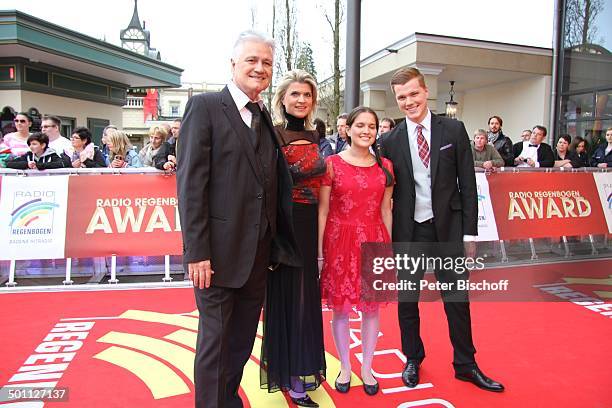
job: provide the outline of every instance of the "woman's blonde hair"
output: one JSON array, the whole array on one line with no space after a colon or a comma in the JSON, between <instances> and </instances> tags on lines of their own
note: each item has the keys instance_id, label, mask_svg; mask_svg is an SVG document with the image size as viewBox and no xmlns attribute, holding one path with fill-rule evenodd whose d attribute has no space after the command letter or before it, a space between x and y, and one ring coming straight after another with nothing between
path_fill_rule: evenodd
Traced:
<instances>
[{"instance_id":1,"label":"woman's blonde hair","mask_svg":"<svg viewBox=\"0 0 612 408\"><path fill-rule=\"evenodd\" d=\"M309 73L300 69L296 69L286 73L283 77L278 85L272 102L275 124L284 126L287 122L283 104L283 100L289 87L293 83L304 83L310 85L312 93L312 109L305 118L305 128L308 130L315 130L313 120L317 104L317 86L315 78Z\"/></svg>"},{"instance_id":2,"label":"woman's blonde hair","mask_svg":"<svg viewBox=\"0 0 612 408\"><path fill-rule=\"evenodd\" d=\"M116 129L107 129L107 135L108 141L110 141L113 147L110 151L110 156L111 162L116 155L120 155L125 158L129 150L132 149L132 146L127 135L123 132Z\"/></svg>"},{"instance_id":3,"label":"woman's blonde hair","mask_svg":"<svg viewBox=\"0 0 612 408\"><path fill-rule=\"evenodd\" d=\"M151 136L155 135L156 134L160 134L162 137L164 142L165 141L166 141L168 135L168 131L163 127L159 126L152 126L149 130L148 135Z\"/></svg>"}]
</instances>

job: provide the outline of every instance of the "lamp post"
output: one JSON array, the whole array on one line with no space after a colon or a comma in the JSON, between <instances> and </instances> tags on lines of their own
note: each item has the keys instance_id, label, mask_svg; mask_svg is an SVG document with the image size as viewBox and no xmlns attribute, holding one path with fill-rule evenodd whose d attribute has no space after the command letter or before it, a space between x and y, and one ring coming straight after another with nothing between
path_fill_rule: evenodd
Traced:
<instances>
[{"instance_id":1,"label":"lamp post","mask_svg":"<svg viewBox=\"0 0 612 408\"><path fill-rule=\"evenodd\" d=\"M452 119L456 119L457 117L457 107L458 103L452 99L455 93L454 90L454 85L455 81L450 81L451 86L449 94L450 96L450 101L446 102L446 116Z\"/></svg>"}]
</instances>

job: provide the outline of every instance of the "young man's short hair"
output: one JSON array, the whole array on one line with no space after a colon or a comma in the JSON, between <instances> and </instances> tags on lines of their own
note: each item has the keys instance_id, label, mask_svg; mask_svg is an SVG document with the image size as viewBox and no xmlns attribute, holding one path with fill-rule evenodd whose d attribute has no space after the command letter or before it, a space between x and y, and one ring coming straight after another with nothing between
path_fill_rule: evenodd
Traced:
<instances>
[{"instance_id":1,"label":"young man's short hair","mask_svg":"<svg viewBox=\"0 0 612 408\"><path fill-rule=\"evenodd\" d=\"M44 115L43 117L43 121L45 120L49 120L53 122L58 128L61 126L61 120L59 117L51 115Z\"/></svg>"}]
</instances>

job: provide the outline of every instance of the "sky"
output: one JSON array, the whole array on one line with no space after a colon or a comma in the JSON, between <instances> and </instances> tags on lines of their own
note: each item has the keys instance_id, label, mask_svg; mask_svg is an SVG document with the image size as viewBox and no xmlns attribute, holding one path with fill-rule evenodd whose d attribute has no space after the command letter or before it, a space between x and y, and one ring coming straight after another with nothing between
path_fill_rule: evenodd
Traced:
<instances>
[{"instance_id":1,"label":"sky","mask_svg":"<svg viewBox=\"0 0 612 408\"><path fill-rule=\"evenodd\" d=\"M553 0L362 0L361 59L415 32L420 32L543 47L552 47ZM263 32L271 33L272 7L273 0L175 0L171 2L152 0L138 0L139 19L146 21L146 27L151 33L151 46L160 51L163 61L184 69L182 82L226 83L230 76L230 60L233 44L240 31L253 28ZM15 9L56 24L120 46L119 32L129 24L133 10L133 0L78 1L64 0L2 0L1 9ZM299 40L311 42L319 81L331 75L333 51L329 26L324 16L325 10L333 16L333 0L295 0L297 15L295 28ZM344 56L340 64L344 67ZM347 30L344 24L342 34Z\"/></svg>"}]
</instances>

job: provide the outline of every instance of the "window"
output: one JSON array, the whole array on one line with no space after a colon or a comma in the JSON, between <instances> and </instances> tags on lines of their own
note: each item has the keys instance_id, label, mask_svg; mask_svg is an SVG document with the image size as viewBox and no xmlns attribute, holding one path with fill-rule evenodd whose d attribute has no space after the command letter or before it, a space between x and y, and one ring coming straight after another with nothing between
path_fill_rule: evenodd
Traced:
<instances>
[{"instance_id":1,"label":"window","mask_svg":"<svg viewBox=\"0 0 612 408\"><path fill-rule=\"evenodd\" d=\"M61 122L61 126L60 133L64 136L68 138L70 138L73 132L73 131L76 127L76 118L60 116L57 116L60 118Z\"/></svg>"},{"instance_id":2,"label":"window","mask_svg":"<svg viewBox=\"0 0 612 408\"><path fill-rule=\"evenodd\" d=\"M180 116L179 112L180 106L180 102L176 101L171 101L170 104L170 116L175 117L176 117Z\"/></svg>"},{"instance_id":3,"label":"window","mask_svg":"<svg viewBox=\"0 0 612 408\"><path fill-rule=\"evenodd\" d=\"M94 145L101 146L101 141L102 135L104 128L110 124L110 121L106 119L87 118L87 126L92 134L93 140Z\"/></svg>"},{"instance_id":4,"label":"window","mask_svg":"<svg viewBox=\"0 0 612 408\"><path fill-rule=\"evenodd\" d=\"M560 108L557 118L557 133L567 133L572 136L582 136L588 140L591 148L605 140L605 129L612 125L612 44L612 31L608 30L611 1L594 2L565 0L563 11L564 21L562 34L563 40L559 51L560 55L558 68L560 83L558 87L560 94L559 104Z\"/></svg>"}]
</instances>

